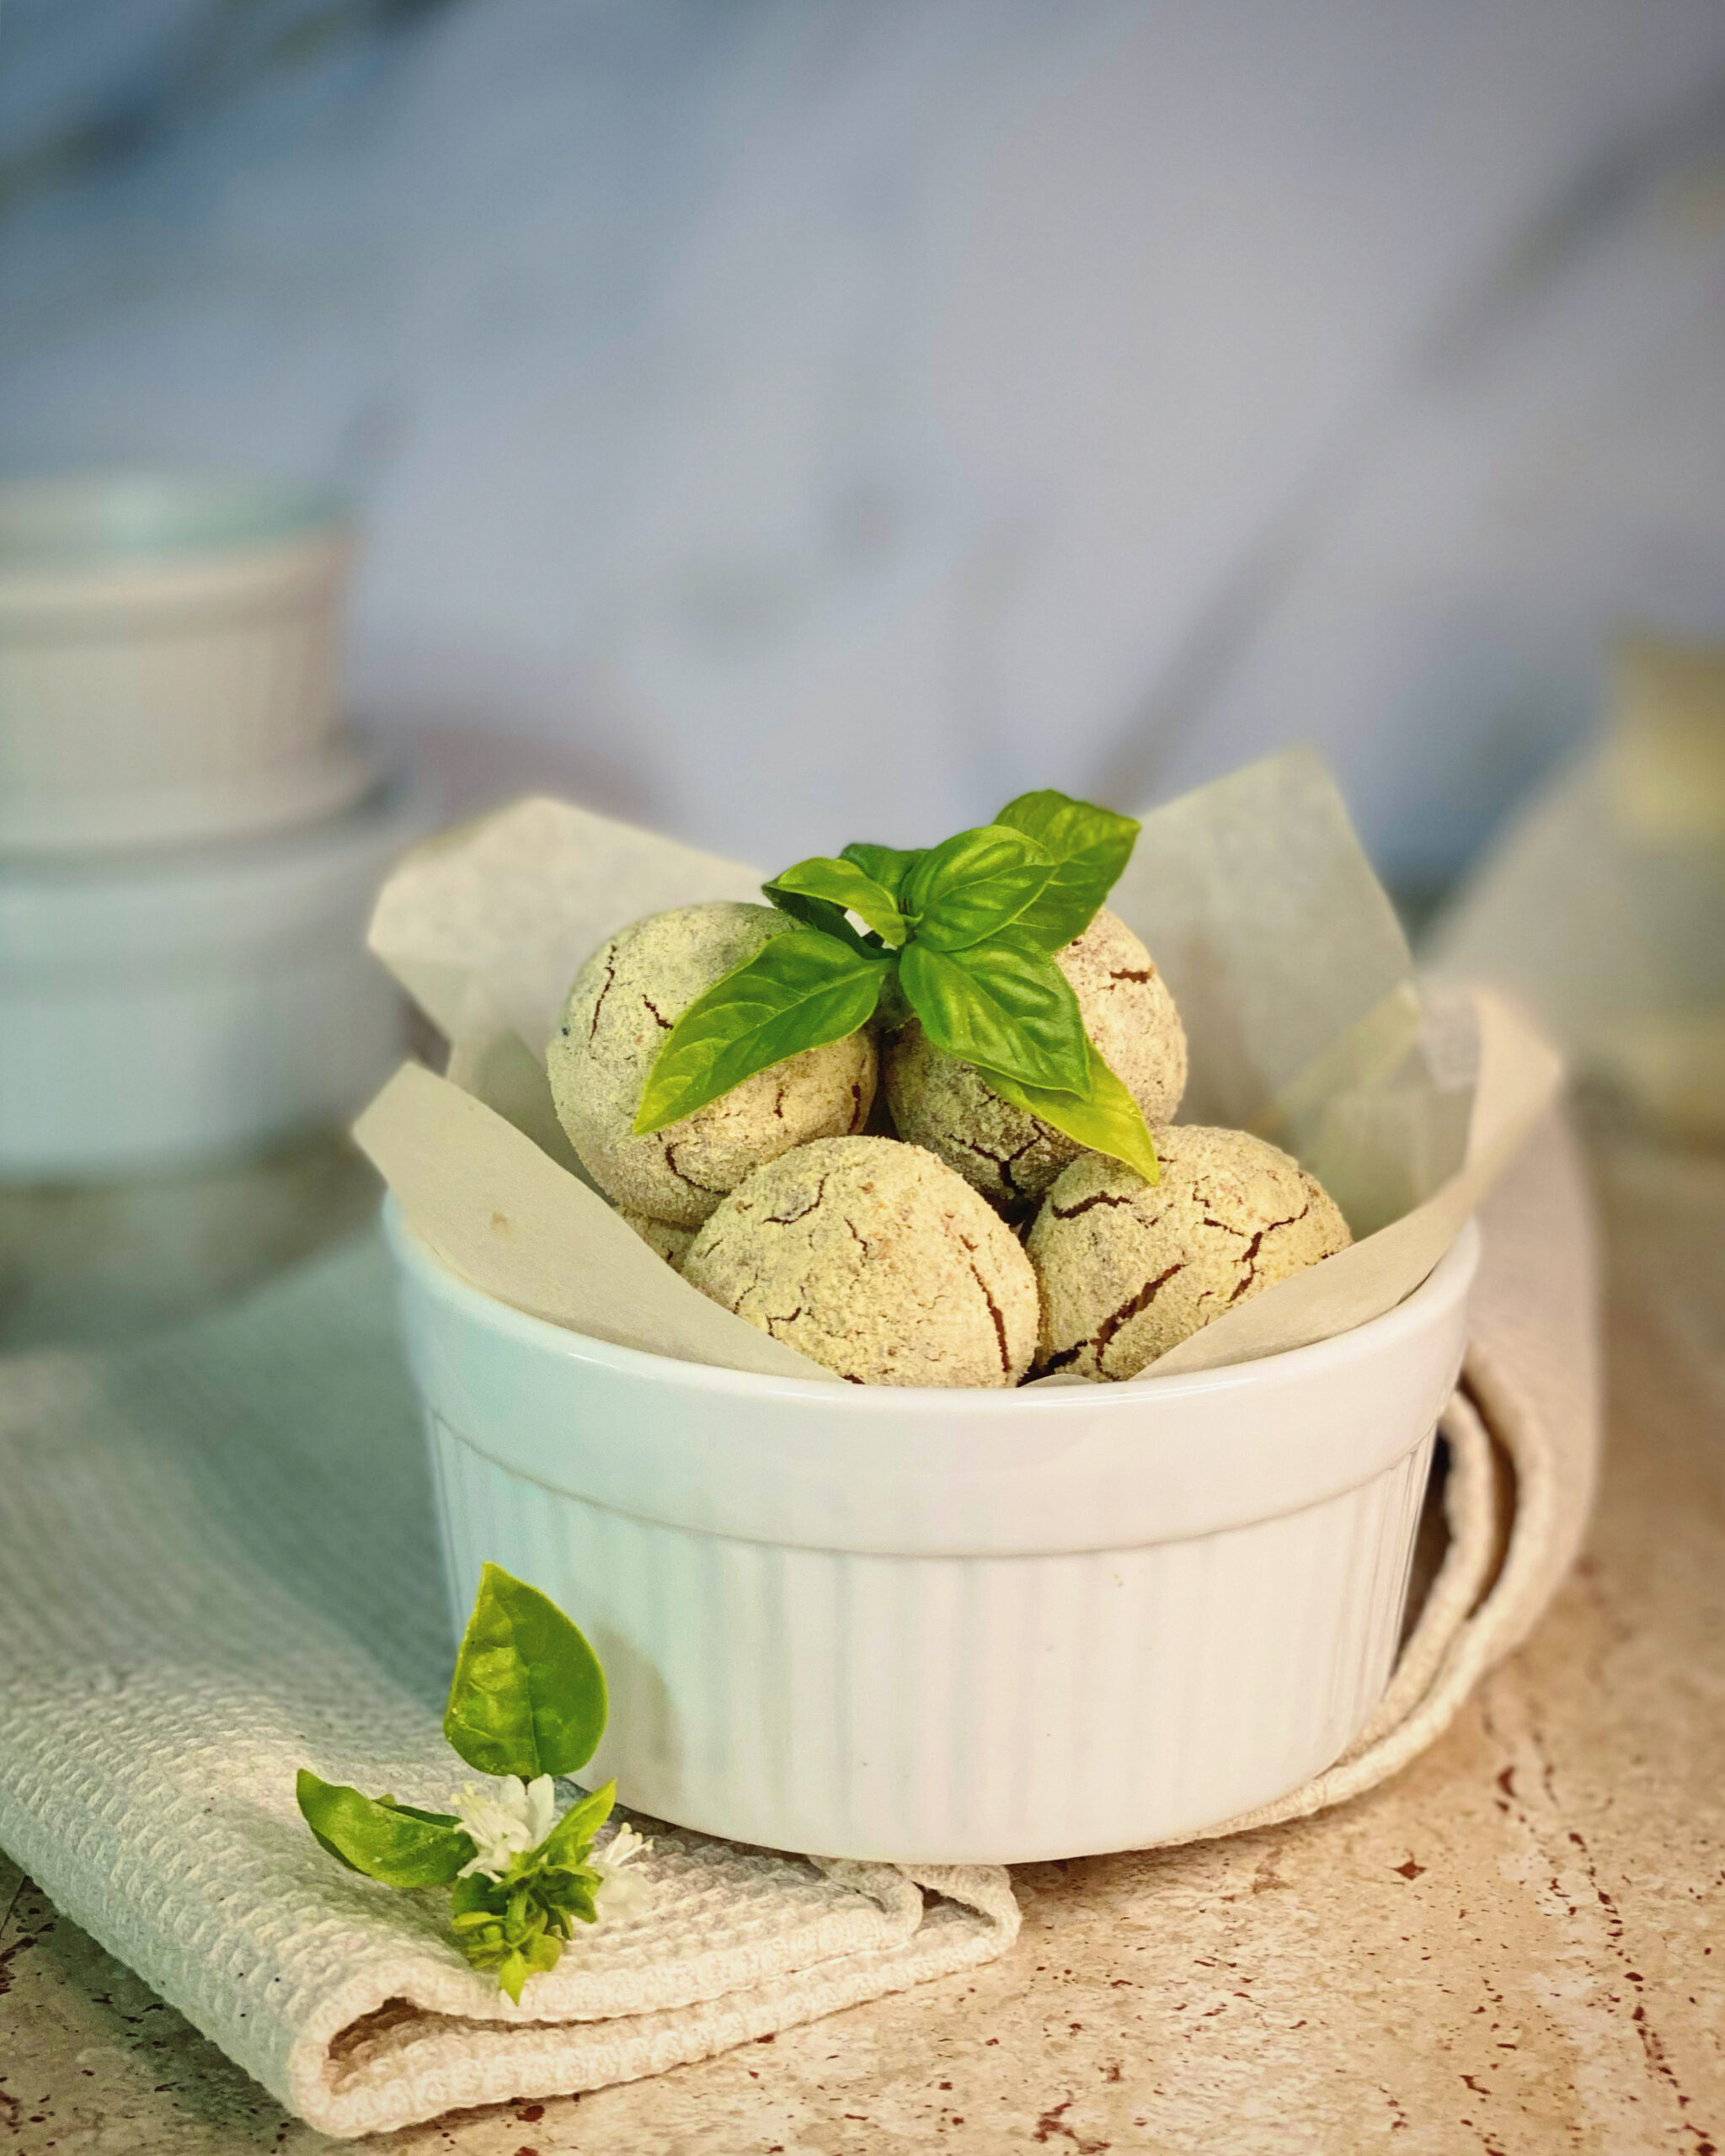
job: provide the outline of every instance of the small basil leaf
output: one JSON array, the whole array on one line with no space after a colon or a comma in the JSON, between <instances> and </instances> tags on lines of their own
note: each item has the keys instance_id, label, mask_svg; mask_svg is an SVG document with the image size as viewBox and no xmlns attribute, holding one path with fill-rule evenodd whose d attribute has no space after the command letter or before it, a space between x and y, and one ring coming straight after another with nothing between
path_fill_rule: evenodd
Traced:
<instances>
[{"instance_id":1,"label":"small basil leaf","mask_svg":"<svg viewBox=\"0 0 1725 2156\"><path fill-rule=\"evenodd\" d=\"M1128 862L1140 828L1137 820L1077 800L1051 789L1022 795L1007 805L995 819L997 825L1016 830L1039 845L1055 865L1045 886L1017 917L1014 931L1049 951L1057 950L1084 931Z\"/></svg>"},{"instance_id":2,"label":"small basil leaf","mask_svg":"<svg viewBox=\"0 0 1725 2156\"><path fill-rule=\"evenodd\" d=\"M841 908L828 901L793 892L777 891L770 887L763 887L773 906L807 926L836 939L862 956L879 955L883 947L878 940L868 940L853 927Z\"/></svg>"},{"instance_id":3,"label":"small basil leaf","mask_svg":"<svg viewBox=\"0 0 1725 2156\"><path fill-rule=\"evenodd\" d=\"M889 893L896 904L900 898L905 878L924 857L925 849L905 851L857 841L842 847L841 858L854 864Z\"/></svg>"},{"instance_id":4,"label":"small basil leaf","mask_svg":"<svg viewBox=\"0 0 1725 2156\"><path fill-rule=\"evenodd\" d=\"M510 1890L485 1873L473 1873L457 1879L452 1886L451 1899L451 1913L458 1933L478 1929L487 1916L499 1915L507 1904Z\"/></svg>"},{"instance_id":5,"label":"small basil leaf","mask_svg":"<svg viewBox=\"0 0 1725 2156\"><path fill-rule=\"evenodd\" d=\"M881 1025L885 1031L895 1031L909 1022L913 1014L899 979L899 969L895 966L887 972L883 985L879 1007L879 1015Z\"/></svg>"},{"instance_id":6,"label":"small basil leaf","mask_svg":"<svg viewBox=\"0 0 1725 2156\"><path fill-rule=\"evenodd\" d=\"M299 1770L295 1790L299 1807L319 1845L347 1867L394 1888L407 1889L449 1884L475 1854L474 1844L451 1818L396 1805L392 1799L370 1799L351 1786L328 1784L307 1769Z\"/></svg>"},{"instance_id":7,"label":"small basil leaf","mask_svg":"<svg viewBox=\"0 0 1725 2156\"><path fill-rule=\"evenodd\" d=\"M595 1834L608 1817L614 1806L616 1786L614 1780L575 1802L558 1821L548 1836L531 1854L528 1863L544 1868L575 1868L585 1860Z\"/></svg>"},{"instance_id":8,"label":"small basil leaf","mask_svg":"<svg viewBox=\"0 0 1725 2156\"><path fill-rule=\"evenodd\" d=\"M1089 1083L1083 1022L1071 986L1049 957L1001 938L951 953L932 947L917 939L901 954L900 974L905 993L934 1045L963 1059L1028 1083L1079 1095Z\"/></svg>"},{"instance_id":9,"label":"small basil leaf","mask_svg":"<svg viewBox=\"0 0 1725 2156\"><path fill-rule=\"evenodd\" d=\"M399 1815L433 1825L452 1827L459 1825L457 1816L433 1812L399 1802L392 1796L385 1796L377 1801Z\"/></svg>"},{"instance_id":10,"label":"small basil leaf","mask_svg":"<svg viewBox=\"0 0 1725 2156\"><path fill-rule=\"evenodd\" d=\"M905 939L908 926L895 903L892 894L852 862L824 857L813 857L791 867L764 887L766 895L776 901L782 893L826 901L841 911L854 912L891 947L897 948Z\"/></svg>"},{"instance_id":11,"label":"small basil leaf","mask_svg":"<svg viewBox=\"0 0 1725 2156\"><path fill-rule=\"evenodd\" d=\"M1153 1139L1135 1099L1090 1042L1087 1041L1091 1086L1088 1099L1023 1085L995 1070L985 1072L991 1086L1007 1101L1032 1113L1092 1150L1121 1161L1152 1184L1159 1182L1159 1168Z\"/></svg>"},{"instance_id":12,"label":"small basil leaf","mask_svg":"<svg viewBox=\"0 0 1725 2156\"><path fill-rule=\"evenodd\" d=\"M871 956L814 930L799 929L776 937L750 960L719 981L685 1011L665 1040L651 1070L633 1128L637 1134L652 1133L677 1122L756 1074L796 1054L853 1034L873 1016L889 962L884 953Z\"/></svg>"},{"instance_id":13,"label":"small basil leaf","mask_svg":"<svg viewBox=\"0 0 1725 2156\"><path fill-rule=\"evenodd\" d=\"M901 896L918 942L949 952L965 949L1012 926L1042 891L1053 871L1053 862L1036 843L1018 832L988 826L958 834L927 852L906 880Z\"/></svg>"},{"instance_id":14,"label":"small basil leaf","mask_svg":"<svg viewBox=\"0 0 1725 2156\"><path fill-rule=\"evenodd\" d=\"M531 1780L542 1774L569 1774L590 1758L604 1731L607 1709L605 1681L599 1662L580 1630L546 1595L488 1562L460 1648L443 1724L445 1736L462 1758L482 1774Z\"/></svg>"}]
</instances>

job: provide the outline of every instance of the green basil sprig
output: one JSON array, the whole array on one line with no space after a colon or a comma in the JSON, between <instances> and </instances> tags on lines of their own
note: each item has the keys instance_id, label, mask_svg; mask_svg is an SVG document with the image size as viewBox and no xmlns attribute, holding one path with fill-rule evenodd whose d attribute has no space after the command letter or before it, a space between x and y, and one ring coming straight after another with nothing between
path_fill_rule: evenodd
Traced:
<instances>
[{"instance_id":1,"label":"green basil sprig","mask_svg":"<svg viewBox=\"0 0 1725 2156\"><path fill-rule=\"evenodd\" d=\"M473 1841L460 1828L456 1815L429 1813L399 1805L393 1795L371 1799L350 1786L325 1783L308 1769L302 1769L296 1777L296 1801L317 1841L344 1865L398 1889L448 1885L476 1853Z\"/></svg>"},{"instance_id":2,"label":"green basil sprig","mask_svg":"<svg viewBox=\"0 0 1725 2156\"><path fill-rule=\"evenodd\" d=\"M501 1779L497 1796L467 1790L467 1814L432 1812L323 1780L307 1769L296 1775L296 1802L319 1845L346 1867L395 1889L451 1888L453 1931L467 1961L496 1973L499 1986L517 2003L528 1975L555 1967L575 1922L594 1923L605 1870L590 1861L595 1837L613 1808L614 1783L581 1798L529 1847L517 1823L539 1808L549 1817L550 1781L537 1791L526 1785L578 1770L593 1756L606 1722L607 1702L602 1668L584 1635L546 1595L488 1563L458 1655L444 1721L445 1735L460 1757L482 1774ZM517 1828L502 1855L483 1845L487 1820Z\"/></svg>"},{"instance_id":3,"label":"green basil sprig","mask_svg":"<svg viewBox=\"0 0 1725 2156\"><path fill-rule=\"evenodd\" d=\"M638 1134L665 1129L787 1057L844 1038L867 1024L884 1002L894 1024L914 1012L936 1046L979 1067L1003 1096L1088 1147L1124 1161L1152 1182L1158 1175L1153 1141L1135 1101L1087 1037L1075 995L1052 957L1087 926L1128 862L1140 828L1135 820L1048 789L1017 797L987 825L958 834L931 849L905 851L861 842L798 863L762 887L770 901L800 922L716 984L684 1011L660 1049L633 1123Z\"/></svg>"}]
</instances>

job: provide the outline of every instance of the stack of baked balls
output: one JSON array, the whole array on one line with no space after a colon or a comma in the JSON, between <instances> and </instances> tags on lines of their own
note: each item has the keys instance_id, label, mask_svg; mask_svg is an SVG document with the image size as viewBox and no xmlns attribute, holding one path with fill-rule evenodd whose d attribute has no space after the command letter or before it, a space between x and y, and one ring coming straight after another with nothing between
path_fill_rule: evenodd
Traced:
<instances>
[{"instance_id":1,"label":"stack of baked balls","mask_svg":"<svg viewBox=\"0 0 1725 2156\"><path fill-rule=\"evenodd\" d=\"M587 1171L628 1220L690 1283L729 1310L854 1384L1007 1387L1040 1373L1125 1380L1229 1308L1348 1245L1350 1232L1332 1199L1290 1156L1247 1132L1173 1124L1187 1074L1186 1038L1172 998L1141 942L1106 908L1055 958L1076 993L1087 1033L1153 1129L1162 1173L1154 1185L1004 1100L976 1068L936 1049L915 1020L884 1037L874 1026L761 1071L683 1120L646 1136L631 1129L649 1072L668 1032L694 1000L796 922L766 906L713 903L654 915L627 927L592 956L576 979L547 1060L557 1112Z\"/></svg>"}]
</instances>

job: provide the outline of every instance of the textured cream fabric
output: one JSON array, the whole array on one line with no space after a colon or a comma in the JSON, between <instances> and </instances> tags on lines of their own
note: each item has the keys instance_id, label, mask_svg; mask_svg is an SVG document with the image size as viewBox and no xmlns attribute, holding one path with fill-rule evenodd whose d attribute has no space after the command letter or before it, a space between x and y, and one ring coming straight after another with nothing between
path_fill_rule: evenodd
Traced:
<instances>
[{"instance_id":1,"label":"textured cream fabric","mask_svg":"<svg viewBox=\"0 0 1725 2156\"><path fill-rule=\"evenodd\" d=\"M1011 1945L1018 1913L1002 1871L804 1862L656 1828L647 1906L589 1935L514 2009L446 1943L439 1897L395 1895L338 1870L311 1842L293 1806L294 1768L435 1801L464 1776L437 1729L449 1659L430 1488L378 1247L370 1240L296 1272L234 1310L139 1348L13 1358L0 1380L0 1842L59 1904L293 2109L328 2132L353 2135L513 2096L541 2096L639 2076L987 1959ZM1492 1201L1467 1383L1449 1417L1450 1548L1381 1714L1348 1759L1247 1825L1316 1809L1369 1786L1433 1739L1482 1672L1533 1623L1576 1548L1591 1487L1597 1434L1589 1235L1573 1150L1554 1126Z\"/></svg>"},{"instance_id":2,"label":"textured cream fabric","mask_svg":"<svg viewBox=\"0 0 1725 2156\"><path fill-rule=\"evenodd\" d=\"M159 1342L101 1355L32 1354L7 1365L0 1412L0 1844L73 1917L293 2109L330 2133L356 2135L466 2105L628 2079L996 1956L1016 1935L1018 1913L1003 1870L810 1864L654 1826L648 1905L583 1935L515 2009L447 1942L445 1897L395 1894L339 1870L310 1838L294 1806L295 1768L435 1804L470 1778L438 1727L450 1652L422 1438L397 1346L383 1254L371 1241L306 1269L237 1310Z\"/></svg>"}]
</instances>

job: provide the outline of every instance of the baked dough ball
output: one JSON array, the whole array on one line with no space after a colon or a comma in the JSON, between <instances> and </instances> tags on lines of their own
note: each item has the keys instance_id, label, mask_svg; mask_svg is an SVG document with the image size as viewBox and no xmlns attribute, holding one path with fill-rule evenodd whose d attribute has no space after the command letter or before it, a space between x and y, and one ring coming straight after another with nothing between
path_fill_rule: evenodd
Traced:
<instances>
[{"instance_id":1,"label":"baked dough ball","mask_svg":"<svg viewBox=\"0 0 1725 2156\"><path fill-rule=\"evenodd\" d=\"M678 1225L654 1219L627 1207L617 1207L618 1216L665 1262L679 1273L696 1230L693 1227Z\"/></svg>"},{"instance_id":2,"label":"baked dough ball","mask_svg":"<svg viewBox=\"0 0 1725 2156\"><path fill-rule=\"evenodd\" d=\"M1127 1379L1233 1305L1349 1245L1351 1235L1338 1207L1317 1182L1288 1155L1255 1136L1236 1130L1186 1126L1156 1132L1162 1180L1151 1186L1122 1163L1091 1153L1066 1169L1054 1183L1026 1241L1043 1298L1039 1367L1044 1372L1067 1370L1090 1380Z\"/></svg>"},{"instance_id":3,"label":"baked dough ball","mask_svg":"<svg viewBox=\"0 0 1725 2156\"><path fill-rule=\"evenodd\" d=\"M900 1137L934 1152L1005 1213L1023 1212L1035 1203L1062 1170L1085 1150L1077 1142L1001 1098L977 1068L934 1047L914 1018L887 1043L883 1059L885 1093ZM1089 1037L1154 1126L1171 1120L1183 1091L1187 1070L1187 1043L1174 1001L1144 946L1118 916L1103 908L1081 937L1054 955L1073 987Z\"/></svg>"},{"instance_id":4,"label":"baked dough ball","mask_svg":"<svg viewBox=\"0 0 1725 2156\"><path fill-rule=\"evenodd\" d=\"M895 1385L1011 1387L1024 1376L1034 1352L1039 1305L1033 1268L1016 1238L976 1192L927 1152L888 1138L857 1136L814 1141L753 1172L697 1233L684 1266L684 1278L717 1302L852 1382Z\"/></svg>"},{"instance_id":5,"label":"baked dough ball","mask_svg":"<svg viewBox=\"0 0 1725 2156\"><path fill-rule=\"evenodd\" d=\"M615 1204L670 1225L696 1227L752 1169L810 1139L862 1129L872 1103L877 1072L873 1028L791 1057L660 1132L637 1137L631 1128L660 1047L681 1013L719 979L754 956L771 937L797 927L791 916L764 906L717 902L676 910L634 922L596 952L578 974L547 1054L547 1075L558 1117L585 1169Z\"/></svg>"}]
</instances>

